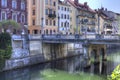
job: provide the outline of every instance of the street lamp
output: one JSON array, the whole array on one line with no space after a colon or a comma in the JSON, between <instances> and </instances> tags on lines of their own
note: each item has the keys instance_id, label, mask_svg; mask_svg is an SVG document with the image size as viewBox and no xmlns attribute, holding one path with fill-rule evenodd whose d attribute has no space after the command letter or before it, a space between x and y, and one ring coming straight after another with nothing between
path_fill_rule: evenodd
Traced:
<instances>
[{"instance_id":1,"label":"street lamp","mask_svg":"<svg viewBox=\"0 0 120 80\"><path fill-rule=\"evenodd\" d=\"M98 34L100 34L100 13L98 11Z\"/></svg>"},{"instance_id":2,"label":"street lamp","mask_svg":"<svg viewBox=\"0 0 120 80\"><path fill-rule=\"evenodd\" d=\"M41 29L41 35L45 34L43 32L43 22L44 18L42 16L41 21L42 22Z\"/></svg>"},{"instance_id":3,"label":"street lamp","mask_svg":"<svg viewBox=\"0 0 120 80\"><path fill-rule=\"evenodd\" d=\"M59 35L59 30L60 26L59 25L60 17L58 15L58 28L57 31Z\"/></svg>"},{"instance_id":4,"label":"street lamp","mask_svg":"<svg viewBox=\"0 0 120 80\"><path fill-rule=\"evenodd\" d=\"M85 25L85 38L87 38L87 25L88 19L86 18L84 19Z\"/></svg>"}]
</instances>

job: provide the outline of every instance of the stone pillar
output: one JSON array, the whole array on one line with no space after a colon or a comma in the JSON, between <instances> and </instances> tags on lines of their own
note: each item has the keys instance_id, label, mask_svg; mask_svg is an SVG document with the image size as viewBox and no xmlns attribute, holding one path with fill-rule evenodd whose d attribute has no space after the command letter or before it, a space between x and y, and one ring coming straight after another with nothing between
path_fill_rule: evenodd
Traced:
<instances>
[{"instance_id":1,"label":"stone pillar","mask_svg":"<svg viewBox=\"0 0 120 80\"><path fill-rule=\"evenodd\" d=\"M91 63L90 59L91 51L90 46L87 44L83 44L83 51L85 62L84 67L90 67Z\"/></svg>"},{"instance_id":2,"label":"stone pillar","mask_svg":"<svg viewBox=\"0 0 120 80\"><path fill-rule=\"evenodd\" d=\"M99 63L100 61L100 49L98 45L96 49L95 56L96 56L95 63Z\"/></svg>"},{"instance_id":3,"label":"stone pillar","mask_svg":"<svg viewBox=\"0 0 120 80\"><path fill-rule=\"evenodd\" d=\"M101 50L102 54L102 60L104 61L105 60L106 62L107 58L106 47L106 45L103 45L105 46L101 49L102 51Z\"/></svg>"}]
</instances>

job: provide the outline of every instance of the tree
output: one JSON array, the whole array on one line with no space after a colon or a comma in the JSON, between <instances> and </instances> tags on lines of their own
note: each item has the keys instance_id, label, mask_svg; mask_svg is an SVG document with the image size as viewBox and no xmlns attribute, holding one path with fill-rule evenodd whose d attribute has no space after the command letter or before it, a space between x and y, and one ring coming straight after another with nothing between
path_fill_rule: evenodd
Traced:
<instances>
[{"instance_id":1,"label":"tree","mask_svg":"<svg viewBox=\"0 0 120 80\"><path fill-rule=\"evenodd\" d=\"M1 28L2 32L6 32L8 30L12 31L17 30L19 30L20 26L18 23L12 20L3 20L5 21L1 21L0 24L0 30Z\"/></svg>"}]
</instances>

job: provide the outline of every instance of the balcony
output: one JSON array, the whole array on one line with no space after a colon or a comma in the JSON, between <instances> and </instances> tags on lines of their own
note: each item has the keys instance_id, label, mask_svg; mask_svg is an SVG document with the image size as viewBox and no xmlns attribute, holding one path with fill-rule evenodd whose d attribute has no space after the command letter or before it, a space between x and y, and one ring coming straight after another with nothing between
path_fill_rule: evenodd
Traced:
<instances>
[{"instance_id":1,"label":"balcony","mask_svg":"<svg viewBox=\"0 0 120 80\"><path fill-rule=\"evenodd\" d=\"M110 26L106 26L107 29L112 29L114 27Z\"/></svg>"},{"instance_id":2,"label":"balcony","mask_svg":"<svg viewBox=\"0 0 120 80\"><path fill-rule=\"evenodd\" d=\"M53 19L56 18L56 14L48 14L48 17Z\"/></svg>"}]
</instances>

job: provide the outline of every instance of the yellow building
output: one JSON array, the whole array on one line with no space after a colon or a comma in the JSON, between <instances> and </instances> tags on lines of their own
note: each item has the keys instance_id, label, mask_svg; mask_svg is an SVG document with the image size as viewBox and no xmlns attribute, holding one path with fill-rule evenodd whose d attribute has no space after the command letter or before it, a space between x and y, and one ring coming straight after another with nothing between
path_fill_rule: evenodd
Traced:
<instances>
[{"instance_id":1,"label":"yellow building","mask_svg":"<svg viewBox=\"0 0 120 80\"><path fill-rule=\"evenodd\" d=\"M57 15L58 5L58 0L27 0L28 4L28 8L27 6L28 10L28 29L30 34L41 34L43 30L44 34L52 34L57 33L57 27L58 19Z\"/></svg>"},{"instance_id":2,"label":"yellow building","mask_svg":"<svg viewBox=\"0 0 120 80\"><path fill-rule=\"evenodd\" d=\"M85 32L90 34L93 33L91 34L96 33L96 15L95 17L96 13L96 12L89 7L86 2L83 4L79 3L79 1L77 0L64 0L68 2L68 3L71 7L71 24L73 32L78 34L82 34L83 33L84 35Z\"/></svg>"},{"instance_id":3,"label":"yellow building","mask_svg":"<svg viewBox=\"0 0 120 80\"><path fill-rule=\"evenodd\" d=\"M97 26L96 30L97 28L97 33L100 34L113 34L114 31L112 23L114 19L110 18L110 16L105 14L104 9L103 11L103 7L102 9L95 10L97 14L96 13L97 22Z\"/></svg>"}]
</instances>

